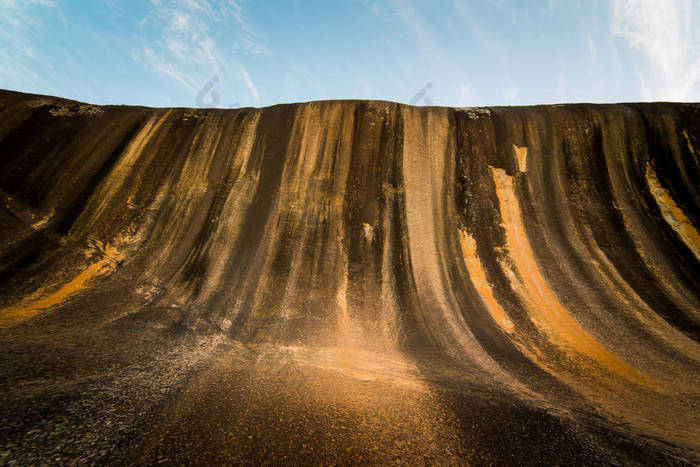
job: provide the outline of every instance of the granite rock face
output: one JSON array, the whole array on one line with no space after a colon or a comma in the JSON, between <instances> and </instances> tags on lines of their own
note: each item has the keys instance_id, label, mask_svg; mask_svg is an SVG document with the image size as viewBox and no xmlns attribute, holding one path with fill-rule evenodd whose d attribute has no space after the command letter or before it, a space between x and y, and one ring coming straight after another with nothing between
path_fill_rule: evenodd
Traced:
<instances>
[{"instance_id":1,"label":"granite rock face","mask_svg":"<svg viewBox=\"0 0 700 467\"><path fill-rule=\"evenodd\" d=\"M0 461L24 463L282 462L361 463L700 463L700 105L672 103L474 108L414 107L381 101L329 101L232 110L94 106L56 98L1 91L0 102Z\"/></svg>"}]
</instances>

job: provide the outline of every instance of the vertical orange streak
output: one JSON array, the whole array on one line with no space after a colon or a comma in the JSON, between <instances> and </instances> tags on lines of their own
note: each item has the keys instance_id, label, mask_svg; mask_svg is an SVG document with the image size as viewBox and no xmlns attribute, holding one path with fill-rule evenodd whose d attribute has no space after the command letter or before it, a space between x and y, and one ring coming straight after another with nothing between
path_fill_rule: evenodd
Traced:
<instances>
[{"instance_id":1,"label":"vertical orange streak","mask_svg":"<svg viewBox=\"0 0 700 467\"><path fill-rule=\"evenodd\" d=\"M650 164L646 164L646 178L649 189L655 200L665 220L679 236L683 243L688 247L698 260L700 260L700 235L686 215L677 205L668 191L660 183L654 170Z\"/></svg>"},{"instance_id":2,"label":"vertical orange streak","mask_svg":"<svg viewBox=\"0 0 700 467\"><path fill-rule=\"evenodd\" d=\"M509 275L515 290L522 296L535 324L553 338L558 345L571 349L594 360L602 367L638 383L649 384L649 378L612 354L581 327L570 315L568 311L560 302L540 271L523 225L519 201L516 195L513 180L503 169L491 168L506 236L508 251L516 270Z\"/></svg>"},{"instance_id":3,"label":"vertical orange streak","mask_svg":"<svg viewBox=\"0 0 700 467\"><path fill-rule=\"evenodd\" d=\"M489 313L496 323L507 332L513 332L514 326L494 296L492 288L487 279L480 260L477 255L476 248L476 241L468 234L459 228L459 235L461 248L465 264L468 270L471 281L474 286L481 297Z\"/></svg>"}]
</instances>

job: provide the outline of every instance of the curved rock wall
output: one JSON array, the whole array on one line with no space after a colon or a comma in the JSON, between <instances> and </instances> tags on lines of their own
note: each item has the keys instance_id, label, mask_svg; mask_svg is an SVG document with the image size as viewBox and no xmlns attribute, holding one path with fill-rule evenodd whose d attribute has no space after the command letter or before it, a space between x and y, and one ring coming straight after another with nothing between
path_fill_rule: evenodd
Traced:
<instances>
[{"instance_id":1,"label":"curved rock wall","mask_svg":"<svg viewBox=\"0 0 700 467\"><path fill-rule=\"evenodd\" d=\"M420 108L380 101L329 101L232 110L160 109L92 106L59 99L5 92L0 93L0 182L3 230L0 234L0 332L9 347L20 338L75 340L79 329L95 331L140 315L195 334L213 332L252 348L330 349L337 365L392 373L381 355L410 365L419 374L451 372L563 417L584 413L633 437L657 440L692 457L700 450L700 344L700 105L692 104L565 105L503 108ZM29 364L21 359L8 373Z\"/></svg>"}]
</instances>

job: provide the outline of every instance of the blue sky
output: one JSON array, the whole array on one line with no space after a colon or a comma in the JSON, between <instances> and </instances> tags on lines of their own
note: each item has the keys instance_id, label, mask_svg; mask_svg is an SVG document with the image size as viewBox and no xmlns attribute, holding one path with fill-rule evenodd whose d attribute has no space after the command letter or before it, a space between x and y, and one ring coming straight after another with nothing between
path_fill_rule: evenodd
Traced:
<instances>
[{"instance_id":1,"label":"blue sky","mask_svg":"<svg viewBox=\"0 0 700 467\"><path fill-rule=\"evenodd\" d=\"M61 96L98 104L136 104L154 106L264 106L278 103L343 98L377 99L451 106L518 105L567 102L700 101L700 1L694 0L433 0L259 1L247 0L149 0L137 1L97 0L0 0L0 88Z\"/></svg>"}]
</instances>

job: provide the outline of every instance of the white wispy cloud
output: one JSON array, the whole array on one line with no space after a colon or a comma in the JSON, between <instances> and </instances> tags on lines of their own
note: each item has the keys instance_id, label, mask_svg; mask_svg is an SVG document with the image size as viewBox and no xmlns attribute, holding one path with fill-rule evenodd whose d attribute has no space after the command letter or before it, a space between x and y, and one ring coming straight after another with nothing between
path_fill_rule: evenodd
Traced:
<instances>
[{"instance_id":1,"label":"white wispy cloud","mask_svg":"<svg viewBox=\"0 0 700 467\"><path fill-rule=\"evenodd\" d=\"M43 61L41 53L36 48L33 41L33 32L41 27L41 22L35 14L35 9L49 8L53 10L56 2L47 0L0 0L0 41L3 45L0 51L0 79L3 87L22 90L39 89L46 89L48 83L35 71Z\"/></svg>"},{"instance_id":2,"label":"white wispy cloud","mask_svg":"<svg viewBox=\"0 0 700 467\"><path fill-rule=\"evenodd\" d=\"M426 52L435 52L437 48L435 45L435 40L432 31L426 26L411 0L393 0L392 4L394 8L394 12L399 16L406 26L412 33L422 50Z\"/></svg>"},{"instance_id":3,"label":"white wispy cloud","mask_svg":"<svg viewBox=\"0 0 700 467\"><path fill-rule=\"evenodd\" d=\"M209 68L214 74L220 70L216 52L212 51L213 41L210 34L213 13L211 5L205 1L185 0L152 0L153 11L150 17L156 39L144 45L144 49L150 49L149 58L162 61L171 65L178 63L182 65L197 65Z\"/></svg>"},{"instance_id":4,"label":"white wispy cloud","mask_svg":"<svg viewBox=\"0 0 700 467\"><path fill-rule=\"evenodd\" d=\"M29 5L38 5L50 7L55 7L55 1L51 0L0 0L0 7L7 8L20 8Z\"/></svg>"},{"instance_id":5,"label":"white wispy cloud","mask_svg":"<svg viewBox=\"0 0 700 467\"><path fill-rule=\"evenodd\" d=\"M243 65L240 65L240 71L245 83L254 99L256 105L260 105L260 100L258 92L256 87L251 78L249 74Z\"/></svg>"},{"instance_id":6,"label":"white wispy cloud","mask_svg":"<svg viewBox=\"0 0 700 467\"><path fill-rule=\"evenodd\" d=\"M151 11L141 22L141 47L132 56L155 71L183 85L191 92L196 93L206 83L215 77L223 82L228 70L233 72L231 78L243 83L249 90L256 103L259 104L259 95L247 71L236 74L236 64L240 62L235 53L242 51L245 55L258 54L269 55L260 37L247 22L243 9L240 4L232 0L150 0Z\"/></svg>"},{"instance_id":7,"label":"white wispy cloud","mask_svg":"<svg viewBox=\"0 0 700 467\"><path fill-rule=\"evenodd\" d=\"M262 55L269 56L270 54L269 50L258 40L254 40L248 37L243 36L238 39L236 43L236 47L243 50L244 54L249 55Z\"/></svg>"},{"instance_id":8,"label":"white wispy cloud","mask_svg":"<svg viewBox=\"0 0 700 467\"><path fill-rule=\"evenodd\" d=\"M700 30L697 23L700 5L690 0L613 0L611 32L625 41L629 47L644 56L644 65L636 70L639 75L641 90L647 100L697 100L700 95Z\"/></svg>"},{"instance_id":9,"label":"white wispy cloud","mask_svg":"<svg viewBox=\"0 0 700 467\"><path fill-rule=\"evenodd\" d=\"M383 7L382 6L379 1L360 0L360 3L364 5L373 15L377 16L381 15L384 11Z\"/></svg>"},{"instance_id":10,"label":"white wispy cloud","mask_svg":"<svg viewBox=\"0 0 700 467\"><path fill-rule=\"evenodd\" d=\"M158 56L148 47L144 47L142 53L146 60L155 71L170 77L185 86L190 92L197 92L197 85L189 74L183 71L178 67L170 64L166 61L163 60Z\"/></svg>"}]
</instances>

